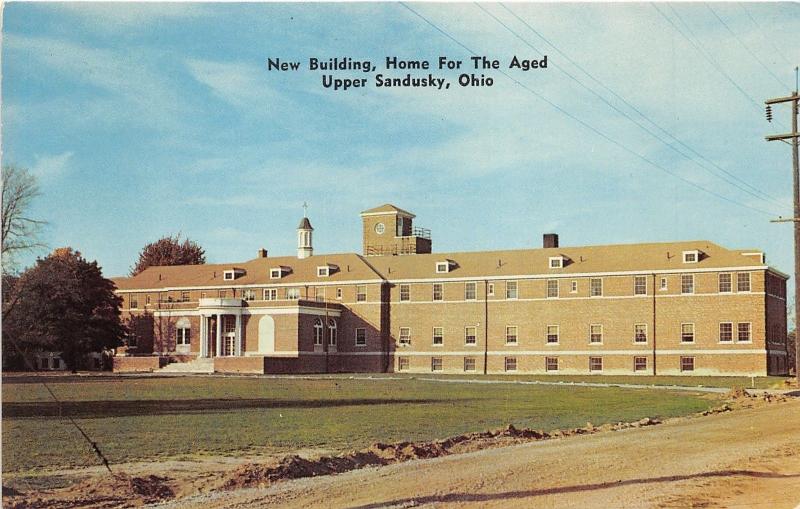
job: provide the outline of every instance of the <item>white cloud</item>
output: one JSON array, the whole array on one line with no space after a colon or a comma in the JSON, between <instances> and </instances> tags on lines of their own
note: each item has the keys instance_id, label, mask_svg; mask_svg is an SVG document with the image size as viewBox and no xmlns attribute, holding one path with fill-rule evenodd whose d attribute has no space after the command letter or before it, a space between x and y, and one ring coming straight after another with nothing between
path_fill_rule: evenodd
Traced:
<instances>
[{"instance_id":1,"label":"white cloud","mask_svg":"<svg viewBox=\"0 0 800 509\"><path fill-rule=\"evenodd\" d=\"M35 156L36 160L31 168L31 172L41 180L46 181L58 178L68 171L69 164L73 156L73 152L63 152L65 153L49 156Z\"/></svg>"}]
</instances>

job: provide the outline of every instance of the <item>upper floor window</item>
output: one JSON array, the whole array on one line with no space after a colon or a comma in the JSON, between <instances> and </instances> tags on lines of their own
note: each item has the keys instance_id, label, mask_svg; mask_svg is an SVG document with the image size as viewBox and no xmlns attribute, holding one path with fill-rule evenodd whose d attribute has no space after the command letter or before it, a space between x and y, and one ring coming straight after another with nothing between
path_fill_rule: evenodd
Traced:
<instances>
[{"instance_id":1,"label":"upper floor window","mask_svg":"<svg viewBox=\"0 0 800 509\"><path fill-rule=\"evenodd\" d=\"M555 298L559 297L559 291L558 280L551 279L547 281L547 298Z\"/></svg>"},{"instance_id":2,"label":"upper floor window","mask_svg":"<svg viewBox=\"0 0 800 509\"><path fill-rule=\"evenodd\" d=\"M300 288L287 288L286 291L286 299L293 300L299 300L301 296L300 295Z\"/></svg>"},{"instance_id":3,"label":"upper floor window","mask_svg":"<svg viewBox=\"0 0 800 509\"><path fill-rule=\"evenodd\" d=\"M272 300L277 300L278 298L278 293L277 289L273 288L268 288L270 289L264 289L263 292L263 300L269 301Z\"/></svg>"},{"instance_id":4,"label":"upper floor window","mask_svg":"<svg viewBox=\"0 0 800 509\"><path fill-rule=\"evenodd\" d=\"M750 273L745 272L743 273L737 273L737 292L751 292L751 282Z\"/></svg>"},{"instance_id":5,"label":"upper floor window","mask_svg":"<svg viewBox=\"0 0 800 509\"><path fill-rule=\"evenodd\" d=\"M695 250L689 251L683 251L683 263L695 263L699 261L700 255L699 251Z\"/></svg>"},{"instance_id":6,"label":"upper floor window","mask_svg":"<svg viewBox=\"0 0 800 509\"><path fill-rule=\"evenodd\" d=\"M514 299L518 298L518 283L515 281L506 281L506 299Z\"/></svg>"},{"instance_id":7,"label":"upper floor window","mask_svg":"<svg viewBox=\"0 0 800 509\"><path fill-rule=\"evenodd\" d=\"M601 278L592 278L590 281L590 296L602 296L603 292L603 282Z\"/></svg>"},{"instance_id":8,"label":"upper floor window","mask_svg":"<svg viewBox=\"0 0 800 509\"><path fill-rule=\"evenodd\" d=\"M367 300L367 289L366 285L357 285L356 288L356 301L359 302L363 302Z\"/></svg>"},{"instance_id":9,"label":"upper floor window","mask_svg":"<svg viewBox=\"0 0 800 509\"><path fill-rule=\"evenodd\" d=\"M398 341L400 345L411 345L411 328L407 327L401 327L399 331L399 337Z\"/></svg>"},{"instance_id":10,"label":"upper floor window","mask_svg":"<svg viewBox=\"0 0 800 509\"><path fill-rule=\"evenodd\" d=\"M601 324L591 324L590 327L590 343L598 344L603 342L603 332Z\"/></svg>"},{"instance_id":11,"label":"upper floor window","mask_svg":"<svg viewBox=\"0 0 800 509\"><path fill-rule=\"evenodd\" d=\"M493 283L488 283L487 286L487 295L490 296L494 296L495 294L495 284Z\"/></svg>"},{"instance_id":12,"label":"upper floor window","mask_svg":"<svg viewBox=\"0 0 800 509\"><path fill-rule=\"evenodd\" d=\"M681 343L693 343L695 334L694 325L693 323L681 323Z\"/></svg>"},{"instance_id":13,"label":"upper floor window","mask_svg":"<svg viewBox=\"0 0 800 509\"><path fill-rule=\"evenodd\" d=\"M551 344L557 344L559 341L559 325L547 325L546 330L546 343Z\"/></svg>"},{"instance_id":14,"label":"upper floor window","mask_svg":"<svg viewBox=\"0 0 800 509\"><path fill-rule=\"evenodd\" d=\"M681 294L690 294L694 293L694 275L690 274L685 274L681 276Z\"/></svg>"},{"instance_id":15,"label":"upper floor window","mask_svg":"<svg viewBox=\"0 0 800 509\"><path fill-rule=\"evenodd\" d=\"M436 273L448 273L450 270L452 265L450 261L438 261L440 262L436 262L435 267Z\"/></svg>"},{"instance_id":16,"label":"upper floor window","mask_svg":"<svg viewBox=\"0 0 800 509\"><path fill-rule=\"evenodd\" d=\"M435 345L443 345L443 328L441 327L435 327L433 328L432 339L432 344Z\"/></svg>"},{"instance_id":17,"label":"upper floor window","mask_svg":"<svg viewBox=\"0 0 800 509\"><path fill-rule=\"evenodd\" d=\"M477 298L476 293L476 282L466 282L465 285L465 300L474 300Z\"/></svg>"},{"instance_id":18,"label":"upper floor window","mask_svg":"<svg viewBox=\"0 0 800 509\"><path fill-rule=\"evenodd\" d=\"M732 277L731 273L720 273L718 276L718 291L721 293L730 293L732 290Z\"/></svg>"},{"instance_id":19,"label":"upper floor window","mask_svg":"<svg viewBox=\"0 0 800 509\"><path fill-rule=\"evenodd\" d=\"M720 322L719 325L719 342L733 342L733 324L730 322Z\"/></svg>"},{"instance_id":20,"label":"upper floor window","mask_svg":"<svg viewBox=\"0 0 800 509\"><path fill-rule=\"evenodd\" d=\"M577 293L578 289L578 282L576 281L571 281L571 288L570 292L573 293Z\"/></svg>"},{"instance_id":21,"label":"upper floor window","mask_svg":"<svg viewBox=\"0 0 800 509\"><path fill-rule=\"evenodd\" d=\"M342 288L337 288L336 291L336 298L337 300L341 300L343 296L343 292Z\"/></svg>"},{"instance_id":22,"label":"upper floor window","mask_svg":"<svg viewBox=\"0 0 800 509\"><path fill-rule=\"evenodd\" d=\"M477 337L476 328L475 326L469 326L465 328L465 345L475 345Z\"/></svg>"},{"instance_id":23,"label":"upper floor window","mask_svg":"<svg viewBox=\"0 0 800 509\"><path fill-rule=\"evenodd\" d=\"M661 277L660 280L660 291L666 291L668 288L667 278L665 277Z\"/></svg>"},{"instance_id":24,"label":"upper floor window","mask_svg":"<svg viewBox=\"0 0 800 509\"><path fill-rule=\"evenodd\" d=\"M647 343L647 324L634 324L634 342L639 343Z\"/></svg>"},{"instance_id":25,"label":"upper floor window","mask_svg":"<svg viewBox=\"0 0 800 509\"><path fill-rule=\"evenodd\" d=\"M190 298L190 292L186 291L182 291L180 295L180 302L189 302Z\"/></svg>"},{"instance_id":26,"label":"upper floor window","mask_svg":"<svg viewBox=\"0 0 800 509\"><path fill-rule=\"evenodd\" d=\"M433 293L432 300L436 301L440 301L443 300L443 285L440 283L434 283L433 286Z\"/></svg>"},{"instance_id":27,"label":"upper floor window","mask_svg":"<svg viewBox=\"0 0 800 509\"><path fill-rule=\"evenodd\" d=\"M410 299L410 285L406 284L402 284L401 286L400 284L400 301L409 301Z\"/></svg>"},{"instance_id":28,"label":"upper floor window","mask_svg":"<svg viewBox=\"0 0 800 509\"><path fill-rule=\"evenodd\" d=\"M647 295L647 285L646 276L634 276L634 295Z\"/></svg>"},{"instance_id":29,"label":"upper floor window","mask_svg":"<svg viewBox=\"0 0 800 509\"><path fill-rule=\"evenodd\" d=\"M506 344L517 344L517 333L518 331L517 326L506 326Z\"/></svg>"},{"instance_id":30,"label":"upper floor window","mask_svg":"<svg viewBox=\"0 0 800 509\"><path fill-rule=\"evenodd\" d=\"M563 268L564 262L564 258L560 256L556 256L558 257L549 257L549 268L553 269L558 268Z\"/></svg>"},{"instance_id":31,"label":"upper floor window","mask_svg":"<svg viewBox=\"0 0 800 509\"><path fill-rule=\"evenodd\" d=\"M737 337L737 341L742 342L749 342L752 340L751 333L751 323L738 323L737 325L738 333Z\"/></svg>"},{"instance_id":32,"label":"upper floor window","mask_svg":"<svg viewBox=\"0 0 800 509\"><path fill-rule=\"evenodd\" d=\"M135 294L130 296L129 304L129 308L132 309L137 309L138 307L138 298Z\"/></svg>"},{"instance_id":33,"label":"upper floor window","mask_svg":"<svg viewBox=\"0 0 800 509\"><path fill-rule=\"evenodd\" d=\"M256 297L256 293L255 290L251 289L245 289L243 293L243 296L244 300L249 301L254 301Z\"/></svg>"}]
</instances>

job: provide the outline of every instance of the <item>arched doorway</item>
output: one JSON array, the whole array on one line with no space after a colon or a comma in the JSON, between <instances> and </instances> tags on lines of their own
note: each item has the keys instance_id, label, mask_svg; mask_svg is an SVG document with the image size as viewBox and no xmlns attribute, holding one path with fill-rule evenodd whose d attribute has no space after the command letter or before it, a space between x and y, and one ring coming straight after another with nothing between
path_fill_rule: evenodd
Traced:
<instances>
[{"instance_id":1,"label":"arched doorway","mask_svg":"<svg viewBox=\"0 0 800 509\"><path fill-rule=\"evenodd\" d=\"M265 315L259 320L258 333L258 353L263 355L264 354L275 353L275 328L274 319L269 315Z\"/></svg>"}]
</instances>

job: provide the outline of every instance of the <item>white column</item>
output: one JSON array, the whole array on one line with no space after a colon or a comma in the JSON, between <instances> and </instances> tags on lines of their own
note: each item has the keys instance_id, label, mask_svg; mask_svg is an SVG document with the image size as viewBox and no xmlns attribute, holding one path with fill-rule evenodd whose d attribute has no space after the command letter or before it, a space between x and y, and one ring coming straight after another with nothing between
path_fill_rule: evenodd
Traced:
<instances>
[{"instance_id":1,"label":"white column","mask_svg":"<svg viewBox=\"0 0 800 509\"><path fill-rule=\"evenodd\" d=\"M242 335L241 330L242 318L240 313L236 313L236 350L235 355L240 356L242 355Z\"/></svg>"},{"instance_id":2,"label":"white column","mask_svg":"<svg viewBox=\"0 0 800 509\"><path fill-rule=\"evenodd\" d=\"M221 314L217 313L216 316L217 321L216 324L216 356L219 357L222 355L222 331Z\"/></svg>"},{"instance_id":3,"label":"white column","mask_svg":"<svg viewBox=\"0 0 800 509\"><path fill-rule=\"evenodd\" d=\"M200 343L199 353L199 357L205 357L205 345L204 322L204 316L201 314L199 318L199 336L198 340Z\"/></svg>"}]
</instances>

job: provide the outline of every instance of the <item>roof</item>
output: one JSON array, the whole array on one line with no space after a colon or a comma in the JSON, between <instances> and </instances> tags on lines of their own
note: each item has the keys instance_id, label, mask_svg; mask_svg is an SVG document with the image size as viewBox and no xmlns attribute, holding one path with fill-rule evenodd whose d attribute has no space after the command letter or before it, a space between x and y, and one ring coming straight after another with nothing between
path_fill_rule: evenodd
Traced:
<instances>
[{"instance_id":1,"label":"roof","mask_svg":"<svg viewBox=\"0 0 800 509\"><path fill-rule=\"evenodd\" d=\"M298 229L304 229L313 230L313 228L308 218L307 217L303 217L298 227Z\"/></svg>"},{"instance_id":2,"label":"roof","mask_svg":"<svg viewBox=\"0 0 800 509\"><path fill-rule=\"evenodd\" d=\"M524 276L587 274L602 274L620 272L681 272L693 270L746 267L764 267L759 250L730 250L706 240L694 241L510 250L421 254L394 256L389 255L365 257L352 253L317 255L302 259L291 257L258 258L241 263L151 267L134 277L113 278L119 290L152 289L188 287L225 287L248 285L282 285L319 284L325 282L371 281L384 279L393 281L427 279L473 279ZM290 267L292 272L279 279L269 279L269 268ZM698 250L703 254L697 263L683 263L682 252ZM233 281L223 279L223 271L235 268L244 269L247 273ZM327 277L317 277L317 266L334 265L339 268ZM563 257L567 260L562 269L549 269L550 257ZM436 262L452 261L450 272L438 274L435 270ZM772 270L778 275L786 277L778 271Z\"/></svg>"},{"instance_id":3,"label":"roof","mask_svg":"<svg viewBox=\"0 0 800 509\"><path fill-rule=\"evenodd\" d=\"M397 214L413 218L416 216L410 212L399 208L391 204L384 204L384 205L363 211L360 215L385 214Z\"/></svg>"},{"instance_id":4,"label":"roof","mask_svg":"<svg viewBox=\"0 0 800 509\"><path fill-rule=\"evenodd\" d=\"M119 290L158 289L188 287L227 288L245 285L287 285L307 283L339 282L380 280L381 276L359 255L352 253L317 255L302 259L290 256L278 257L256 258L248 261L225 264L214 264L167 266L151 266L136 276L112 278ZM270 279L270 268L289 267L292 271L278 279ZM233 280L223 280L223 271L235 269L244 269L245 274ZM339 268L326 277L317 277L317 266L335 265Z\"/></svg>"}]
</instances>

